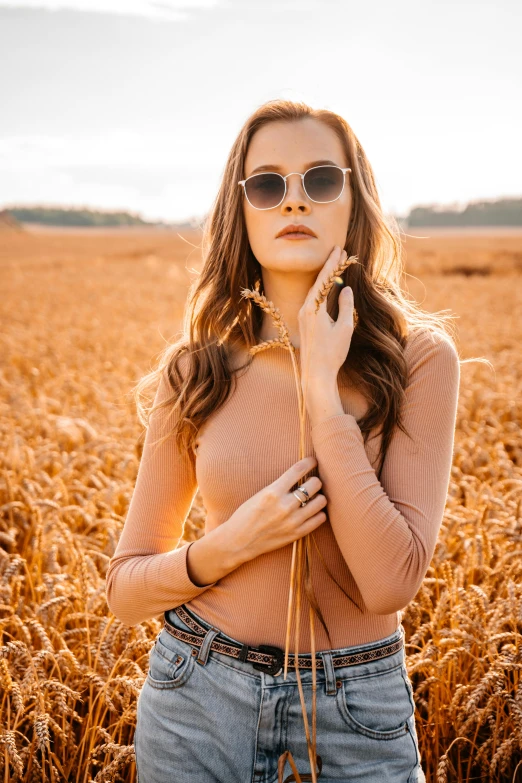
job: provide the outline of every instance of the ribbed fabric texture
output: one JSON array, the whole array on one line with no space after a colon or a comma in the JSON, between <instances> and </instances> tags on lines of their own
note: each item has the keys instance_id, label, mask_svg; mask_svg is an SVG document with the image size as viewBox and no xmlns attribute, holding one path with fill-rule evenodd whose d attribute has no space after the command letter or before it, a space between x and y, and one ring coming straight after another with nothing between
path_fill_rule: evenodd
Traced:
<instances>
[{"instance_id":1,"label":"ribbed fabric texture","mask_svg":"<svg viewBox=\"0 0 522 783\"><path fill-rule=\"evenodd\" d=\"M178 452L173 436L159 446L152 444L164 434L165 408L152 415L125 524L107 573L107 602L112 612L125 624L131 626L184 603L207 621L245 644L285 646L292 544L254 558L213 584L199 587L190 580L185 559L190 543L174 550L198 488L206 510L205 533L226 522L237 508L252 496L272 482L299 459L299 422L297 393L290 353L283 347L273 347L255 355L251 367L238 373L237 386L225 404L205 422L199 432L195 459ZM401 622L401 612L417 593L433 555L445 505L452 461L460 372L458 355L450 340L424 329L411 332L404 352L410 369L403 419L409 437L396 427L389 445L380 481L376 477L380 436L370 437L365 447L357 421L369 406L357 389L338 383L344 413L325 419L312 428L306 415L306 454L316 454L328 519L313 532L319 551L338 585L331 579L313 543L312 579L315 594L331 636L331 644L317 616L315 620L315 651L370 642L391 634ZM299 652L310 652L309 611L302 584ZM172 393L163 376L156 395L156 403ZM290 650L295 651L292 627Z\"/></svg>"}]
</instances>

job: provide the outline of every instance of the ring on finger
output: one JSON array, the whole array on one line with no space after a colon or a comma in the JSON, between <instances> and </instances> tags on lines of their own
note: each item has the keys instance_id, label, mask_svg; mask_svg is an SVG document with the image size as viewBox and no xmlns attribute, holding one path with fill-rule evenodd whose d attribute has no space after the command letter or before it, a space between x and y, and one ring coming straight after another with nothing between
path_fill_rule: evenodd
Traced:
<instances>
[{"instance_id":1,"label":"ring on finger","mask_svg":"<svg viewBox=\"0 0 522 783\"><path fill-rule=\"evenodd\" d=\"M294 496L300 501L301 507L305 505L309 501L310 497L304 485L302 485L293 491ZM306 498L305 500L297 494L298 492L302 493Z\"/></svg>"}]
</instances>

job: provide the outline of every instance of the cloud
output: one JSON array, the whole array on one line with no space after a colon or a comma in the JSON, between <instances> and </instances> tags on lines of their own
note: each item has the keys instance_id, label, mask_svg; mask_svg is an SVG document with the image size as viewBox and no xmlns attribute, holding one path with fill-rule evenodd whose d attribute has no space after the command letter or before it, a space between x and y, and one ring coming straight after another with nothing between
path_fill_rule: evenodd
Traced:
<instances>
[{"instance_id":1,"label":"cloud","mask_svg":"<svg viewBox=\"0 0 522 783\"><path fill-rule=\"evenodd\" d=\"M23 134L0 138L0 168L4 170L29 171L35 168L49 168L80 165L85 166L124 166L128 164L150 166L164 164L175 160L180 148L195 154L198 150L198 145L205 142L189 128L183 133L172 134L152 133L145 134L129 129L117 128L108 130L101 134L90 134L86 136Z\"/></svg>"},{"instance_id":2,"label":"cloud","mask_svg":"<svg viewBox=\"0 0 522 783\"><path fill-rule=\"evenodd\" d=\"M174 21L182 21L191 17L194 10L211 9L218 5L219 0L0 0L0 7L6 7L20 9L41 9L50 11L69 10L81 12L113 14L125 16L136 16L154 19L159 18Z\"/></svg>"}]
</instances>

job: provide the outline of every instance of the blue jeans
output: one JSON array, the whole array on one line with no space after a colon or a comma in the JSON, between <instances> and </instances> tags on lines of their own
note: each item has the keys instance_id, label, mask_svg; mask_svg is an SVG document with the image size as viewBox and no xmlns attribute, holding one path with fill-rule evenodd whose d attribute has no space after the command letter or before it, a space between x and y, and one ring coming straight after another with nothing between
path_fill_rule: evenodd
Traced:
<instances>
[{"instance_id":1,"label":"blue jeans","mask_svg":"<svg viewBox=\"0 0 522 783\"><path fill-rule=\"evenodd\" d=\"M191 645L175 638L162 628L151 651L147 678L139 694L134 742L139 783L278 783L278 757L289 748L300 774L311 774L296 671L288 668L287 679L254 669L253 665L207 648L203 663L197 662ZM404 631L401 624L393 634L376 642L321 652L325 669L316 669L317 753L322 758L322 770L317 783L424 783L415 724L413 692L405 665L404 647L387 657L337 668L332 666L332 657L371 649L379 644L398 640ZM312 669L300 669L311 737ZM193 632L172 610L165 614L170 625ZM212 626L187 607L183 607L208 630ZM283 779L293 773L287 760ZM221 633L220 638L239 644L238 640Z\"/></svg>"}]
</instances>

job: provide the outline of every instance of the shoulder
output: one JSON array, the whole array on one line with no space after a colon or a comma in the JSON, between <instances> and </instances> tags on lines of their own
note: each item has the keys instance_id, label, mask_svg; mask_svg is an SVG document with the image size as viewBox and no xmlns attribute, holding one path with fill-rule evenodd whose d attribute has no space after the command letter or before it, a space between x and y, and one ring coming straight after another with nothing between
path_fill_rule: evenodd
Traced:
<instances>
[{"instance_id":1,"label":"shoulder","mask_svg":"<svg viewBox=\"0 0 522 783\"><path fill-rule=\"evenodd\" d=\"M184 352L176 352L176 354L171 354L156 371L157 379L156 395L154 404L163 403L168 400L174 400L179 394L181 387L186 381L190 367L188 353Z\"/></svg>"},{"instance_id":2,"label":"shoulder","mask_svg":"<svg viewBox=\"0 0 522 783\"><path fill-rule=\"evenodd\" d=\"M178 387L186 382L191 371L192 366L191 359L191 355L189 349L182 346L171 352L170 356L163 366L163 379L173 388ZM172 382L174 382L175 387L172 387Z\"/></svg>"},{"instance_id":3,"label":"shoulder","mask_svg":"<svg viewBox=\"0 0 522 783\"><path fill-rule=\"evenodd\" d=\"M426 367L438 373L448 374L452 377L458 377L460 368L460 361L457 348L451 337L443 332L426 326L422 326L411 329L408 335L404 350L404 355L406 359L410 376L416 372L422 367Z\"/></svg>"}]
</instances>

